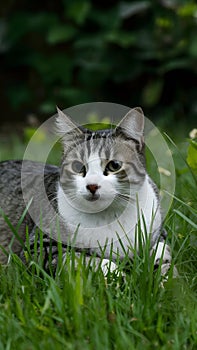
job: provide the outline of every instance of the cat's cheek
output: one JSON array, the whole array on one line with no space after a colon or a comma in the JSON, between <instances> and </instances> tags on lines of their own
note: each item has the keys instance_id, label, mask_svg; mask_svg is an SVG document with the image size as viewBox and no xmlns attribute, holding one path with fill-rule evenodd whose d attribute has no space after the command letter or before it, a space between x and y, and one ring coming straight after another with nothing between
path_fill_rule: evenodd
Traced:
<instances>
[{"instance_id":1,"label":"cat's cheek","mask_svg":"<svg viewBox=\"0 0 197 350\"><path fill-rule=\"evenodd\" d=\"M118 183L117 177L114 175L108 175L108 176L104 178L103 183L105 188L108 194L109 191L114 197L116 193L116 190Z\"/></svg>"},{"instance_id":2,"label":"cat's cheek","mask_svg":"<svg viewBox=\"0 0 197 350\"><path fill-rule=\"evenodd\" d=\"M75 183L76 193L81 194L79 195L83 195L85 194L87 190L86 189L86 182L84 177L80 176L76 176L75 179Z\"/></svg>"}]
</instances>

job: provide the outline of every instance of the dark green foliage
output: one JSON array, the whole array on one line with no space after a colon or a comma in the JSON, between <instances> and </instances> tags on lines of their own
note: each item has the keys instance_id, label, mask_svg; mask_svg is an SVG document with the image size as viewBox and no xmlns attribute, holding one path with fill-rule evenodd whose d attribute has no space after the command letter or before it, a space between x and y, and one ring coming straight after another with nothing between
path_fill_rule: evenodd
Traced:
<instances>
[{"instance_id":1,"label":"dark green foliage","mask_svg":"<svg viewBox=\"0 0 197 350\"><path fill-rule=\"evenodd\" d=\"M133 107L137 105L142 106L148 116L167 118L169 122L181 118L194 119L197 108L197 92L196 88L197 76L196 64L197 54L197 29L196 20L197 6L194 1L111 1L105 2L85 0L69 0L33 2L20 0L16 2L3 2L0 6L1 15L0 26L0 44L1 74L0 85L2 101L1 107L3 119L23 118L29 113L48 116L55 112L55 105L65 108L80 103L95 101L110 101L127 105Z\"/></svg>"}]
</instances>

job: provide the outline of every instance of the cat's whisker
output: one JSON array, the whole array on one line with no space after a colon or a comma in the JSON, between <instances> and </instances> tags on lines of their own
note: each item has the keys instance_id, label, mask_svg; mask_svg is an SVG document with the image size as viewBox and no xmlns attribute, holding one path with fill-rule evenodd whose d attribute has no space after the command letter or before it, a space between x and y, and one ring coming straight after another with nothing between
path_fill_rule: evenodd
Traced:
<instances>
[{"instance_id":1,"label":"cat's whisker","mask_svg":"<svg viewBox=\"0 0 197 350\"><path fill-rule=\"evenodd\" d=\"M117 197L128 201L133 200L134 200L133 196L130 194L122 193L117 191L116 194Z\"/></svg>"},{"instance_id":2,"label":"cat's whisker","mask_svg":"<svg viewBox=\"0 0 197 350\"><path fill-rule=\"evenodd\" d=\"M131 197L127 195L121 194L117 194L117 197L127 201L130 201L131 199Z\"/></svg>"},{"instance_id":3,"label":"cat's whisker","mask_svg":"<svg viewBox=\"0 0 197 350\"><path fill-rule=\"evenodd\" d=\"M48 197L50 201L50 203L58 201L57 200L57 194L55 197L54 194L50 194L52 195L48 195Z\"/></svg>"},{"instance_id":4,"label":"cat's whisker","mask_svg":"<svg viewBox=\"0 0 197 350\"><path fill-rule=\"evenodd\" d=\"M73 200L76 200L78 198L76 194L72 193L73 194L69 193L70 194L66 193L66 195L67 199L75 201Z\"/></svg>"}]
</instances>

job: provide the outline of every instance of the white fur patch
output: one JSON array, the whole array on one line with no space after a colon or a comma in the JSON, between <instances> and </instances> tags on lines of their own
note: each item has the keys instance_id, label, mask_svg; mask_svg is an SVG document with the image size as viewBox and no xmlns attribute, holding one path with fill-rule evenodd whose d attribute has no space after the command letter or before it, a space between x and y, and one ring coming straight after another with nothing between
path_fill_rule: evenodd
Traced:
<instances>
[{"instance_id":1,"label":"white fur patch","mask_svg":"<svg viewBox=\"0 0 197 350\"><path fill-rule=\"evenodd\" d=\"M137 200L129 202L125 209L121 212L119 212L118 205L114 209L113 205L108 207L104 210L93 213L85 212L75 208L68 202L64 192L60 185L58 189L58 204L59 212L65 223L66 229L64 240L73 242L74 246L84 248L90 248L98 253L101 253L100 249L103 249L106 257L110 256L110 251L113 244L114 258L118 252L120 257L124 256L130 245L134 246L135 241L136 226L140 215L141 227L143 232L143 220L146 224L146 231L149 233L151 229L153 233L161 224L161 217L155 192L149 182L147 176L138 194ZM93 207L96 202L90 202ZM125 250L121 247L123 243ZM130 250L128 255L132 255ZM119 240L119 238L121 239L121 245Z\"/></svg>"}]
</instances>

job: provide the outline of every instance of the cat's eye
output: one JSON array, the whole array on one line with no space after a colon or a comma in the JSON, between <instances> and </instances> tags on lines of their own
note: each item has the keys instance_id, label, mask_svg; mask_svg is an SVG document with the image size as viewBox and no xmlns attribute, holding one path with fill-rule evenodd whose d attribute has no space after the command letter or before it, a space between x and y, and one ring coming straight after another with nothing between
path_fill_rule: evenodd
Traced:
<instances>
[{"instance_id":1,"label":"cat's eye","mask_svg":"<svg viewBox=\"0 0 197 350\"><path fill-rule=\"evenodd\" d=\"M116 172L120 170L122 166L122 162L117 160L112 160L107 164L106 169L106 171L112 172Z\"/></svg>"},{"instance_id":2,"label":"cat's eye","mask_svg":"<svg viewBox=\"0 0 197 350\"><path fill-rule=\"evenodd\" d=\"M74 162L73 160L72 166L72 170L76 173L85 175L86 171L85 165L81 162L76 160Z\"/></svg>"}]
</instances>

